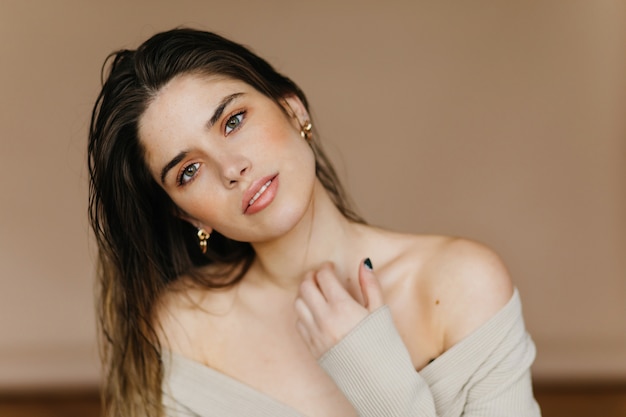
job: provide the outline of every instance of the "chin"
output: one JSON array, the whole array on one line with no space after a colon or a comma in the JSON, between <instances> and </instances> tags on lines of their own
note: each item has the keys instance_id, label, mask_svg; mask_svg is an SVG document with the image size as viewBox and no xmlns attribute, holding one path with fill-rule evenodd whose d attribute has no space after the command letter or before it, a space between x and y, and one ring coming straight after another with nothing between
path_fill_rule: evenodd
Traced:
<instances>
[{"instance_id":1,"label":"chin","mask_svg":"<svg viewBox=\"0 0 626 417\"><path fill-rule=\"evenodd\" d=\"M296 201L284 202L273 207L268 207L267 217L259 231L262 236L257 235L249 240L251 243L260 242L264 242L277 239L298 228L299 224L305 226L308 222L306 220L311 212L311 204L302 204L302 200Z\"/></svg>"},{"instance_id":2,"label":"chin","mask_svg":"<svg viewBox=\"0 0 626 417\"><path fill-rule=\"evenodd\" d=\"M279 210L272 216L274 221L272 222L273 238L276 238L288 233L300 224L301 224L307 213L306 207L300 209L293 206L288 206L281 210Z\"/></svg>"}]
</instances>

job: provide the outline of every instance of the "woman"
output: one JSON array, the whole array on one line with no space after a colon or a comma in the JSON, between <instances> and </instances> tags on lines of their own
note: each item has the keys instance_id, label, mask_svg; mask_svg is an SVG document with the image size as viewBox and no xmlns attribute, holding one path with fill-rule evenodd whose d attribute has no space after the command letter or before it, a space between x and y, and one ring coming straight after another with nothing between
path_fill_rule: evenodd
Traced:
<instances>
[{"instance_id":1,"label":"woman","mask_svg":"<svg viewBox=\"0 0 626 417\"><path fill-rule=\"evenodd\" d=\"M534 346L523 326L519 297L497 255L477 243L447 237L403 235L366 225L349 206L334 171L318 145L303 91L246 48L213 34L185 28L157 34L134 51L118 51L114 57L93 113L89 139L90 219L100 248L100 321L106 378L102 395L107 415L230 416L441 416L540 415L532 393L529 368L534 358Z\"/></svg>"}]
</instances>

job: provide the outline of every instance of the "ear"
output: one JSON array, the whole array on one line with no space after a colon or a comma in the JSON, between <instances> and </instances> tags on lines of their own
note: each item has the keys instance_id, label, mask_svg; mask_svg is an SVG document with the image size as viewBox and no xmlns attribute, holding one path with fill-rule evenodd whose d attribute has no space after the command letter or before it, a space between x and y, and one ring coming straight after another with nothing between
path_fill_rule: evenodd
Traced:
<instances>
[{"instance_id":1,"label":"ear","mask_svg":"<svg viewBox=\"0 0 626 417\"><path fill-rule=\"evenodd\" d=\"M296 120L298 126L302 126L306 121L310 121L310 117L306 108L301 101L296 95L290 95L284 97L281 101L288 115Z\"/></svg>"},{"instance_id":2,"label":"ear","mask_svg":"<svg viewBox=\"0 0 626 417\"><path fill-rule=\"evenodd\" d=\"M189 223L197 229L204 229L207 233L211 234L214 230L212 228L207 226L200 222L196 219L189 215L181 209L177 208L174 214L177 217Z\"/></svg>"}]
</instances>

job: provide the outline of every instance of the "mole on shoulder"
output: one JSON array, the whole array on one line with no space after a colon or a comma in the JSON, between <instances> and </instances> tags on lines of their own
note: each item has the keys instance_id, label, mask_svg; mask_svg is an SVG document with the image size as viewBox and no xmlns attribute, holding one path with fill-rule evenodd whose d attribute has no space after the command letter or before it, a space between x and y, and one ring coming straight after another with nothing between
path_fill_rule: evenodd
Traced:
<instances>
[{"instance_id":1,"label":"mole on shoulder","mask_svg":"<svg viewBox=\"0 0 626 417\"><path fill-rule=\"evenodd\" d=\"M436 305L439 305L440 303L441 302L437 299L435 302Z\"/></svg>"}]
</instances>

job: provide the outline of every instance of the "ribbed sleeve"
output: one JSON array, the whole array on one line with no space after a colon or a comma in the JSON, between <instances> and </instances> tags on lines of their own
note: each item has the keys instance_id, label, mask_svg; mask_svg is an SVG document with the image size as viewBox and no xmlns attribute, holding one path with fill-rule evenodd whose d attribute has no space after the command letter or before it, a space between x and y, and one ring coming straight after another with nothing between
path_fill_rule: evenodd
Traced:
<instances>
[{"instance_id":1,"label":"ribbed sleeve","mask_svg":"<svg viewBox=\"0 0 626 417\"><path fill-rule=\"evenodd\" d=\"M388 307L383 307L373 312L319 360L319 364L328 373L362 417L537 417L541 414L532 392L530 368L535 356L535 347L524 326L518 292L515 290L513 297L496 315L466 338L452 347L418 373L414 370L409 354L395 327ZM304 417L298 411L222 373L176 354L164 354L163 401L168 417L240 417Z\"/></svg>"},{"instance_id":2,"label":"ribbed sleeve","mask_svg":"<svg viewBox=\"0 0 626 417\"><path fill-rule=\"evenodd\" d=\"M169 351L164 357L164 363L166 370L163 387L163 403L167 417L236 417L240 416L261 417L305 417L294 409L239 381L208 367Z\"/></svg>"},{"instance_id":3,"label":"ribbed sleeve","mask_svg":"<svg viewBox=\"0 0 626 417\"><path fill-rule=\"evenodd\" d=\"M426 383L413 368L411 359L392 321L390 309L386 306L375 311L350 332L340 343L328 351L319 361L320 365L332 378L362 417L399 416L435 416L434 402Z\"/></svg>"},{"instance_id":4,"label":"ribbed sleeve","mask_svg":"<svg viewBox=\"0 0 626 417\"><path fill-rule=\"evenodd\" d=\"M503 309L473 333L443 354L419 373L414 370L410 357L395 327L389 310L386 306L371 314L319 360L320 364L351 402L362 417L386 416L393 417L460 417L537 417L541 414L532 392L530 368L535 356L535 347L524 326L518 292L515 290L513 297Z\"/></svg>"}]
</instances>

